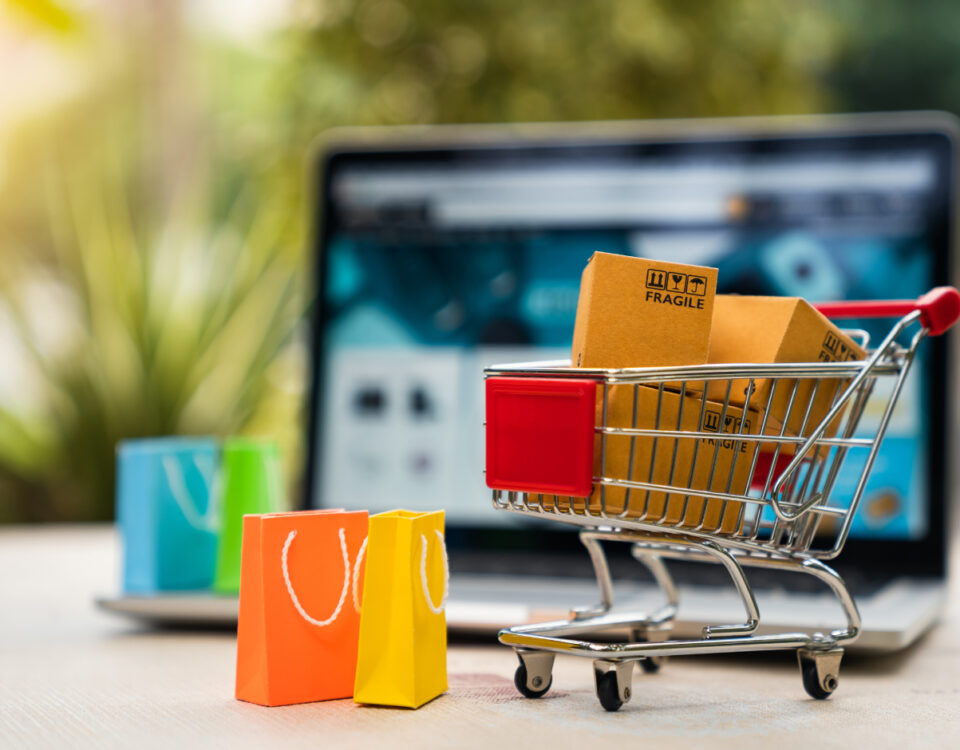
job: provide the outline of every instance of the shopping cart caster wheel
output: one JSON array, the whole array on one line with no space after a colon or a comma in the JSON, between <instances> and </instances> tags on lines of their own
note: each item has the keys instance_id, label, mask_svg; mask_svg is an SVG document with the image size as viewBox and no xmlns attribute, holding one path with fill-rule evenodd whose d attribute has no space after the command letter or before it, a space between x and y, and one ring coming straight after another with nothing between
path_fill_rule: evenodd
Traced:
<instances>
[{"instance_id":1,"label":"shopping cart caster wheel","mask_svg":"<svg viewBox=\"0 0 960 750\"><path fill-rule=\"evenodd\" d=\"M607 662L597 661L594 665L597 696L602 707L607 711L613 712L619 710L623 704L629 701L632 695L631 680L633 666L631 662Z\"/></svg>"},{"instance_id":2,"label":"shopping cart caster wheel","mask_svg":"<svg viewBox=\"0 0 960 750\"><path fill-rule=\"evenodd\" d=\"M639 660L639 664L643 672L647 674L655 674L660 671L662 664L659 657L650 657Z\"/></svg>"},{"instance_id":3,"label":"shopping cart caster wheel","mask_svg":"<svg viewBox=\"0 0 960 750\"><path fill-rule=\"evenodd\" d=\"M527 671L525 666L521 664L515 671L514 680L515 686L522 695L527 698L537 698L541 697L548 692L552 684L552 678L548 680L545 686L541 689L531 689L527 683ZM535 676L535 680L540 679Z\"/></svg>"},{"instance_id":4,"label":"shopping cart caster wheel","mask_svg":"<svg viewBox=\"0 0 960 750\"><path fill-rule=\"evenodd\" d=\"M523 653L517 652L520 663L515 672L514 679L515 686L520 693L527 698L539 698L546 694L552 685L552 667L555 655L547 653Z\"/></svg>"},{"instance_id":5,"label":"shopping cart caster wheel","mask_svg":"<svg viewBox=\"0 0 960 750\"><path fill-rule=\"evenodd\" d=\"M837 681L835 677L831 676L828 679L829 690L821 684L815 663L812 660L801 665L801 672L803 684L806 691L812 698L820 700L825 700L832 694L836 687Z\"/></svg>"},{"instance_id":6,"label":"shopping cart caster wheel","mask_svg":"<svg viewBox=\"0 0 960 750\"><path fill-rule=\"evenodd\" d=\"M825 700L835 691L838 685L839 666L843 652L843 648L837 648L824 651L817 651L806 649L798 649L798 657L803 685L808 695L817 700Z\"/></svg>"}]
</instances>

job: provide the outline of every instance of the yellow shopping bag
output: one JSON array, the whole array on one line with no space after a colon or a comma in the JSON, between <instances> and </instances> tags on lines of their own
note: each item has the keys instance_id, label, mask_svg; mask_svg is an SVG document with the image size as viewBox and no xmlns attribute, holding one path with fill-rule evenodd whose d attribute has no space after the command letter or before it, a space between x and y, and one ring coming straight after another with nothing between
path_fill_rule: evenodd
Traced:
<instances>
[{"instance_id":1,"label":"yellow shopping bag","mask_svg":"<svg viewBox=\"0 0 960 750\"><path fill-rule=\"evenodd\" d=\"M358 703L417 708L447 690L445 603L449 586L449 573L443 532L445 515L442 511L423 513L398 510L370 516L369 523L354 700Z\"/></svg>"}]
</instances>

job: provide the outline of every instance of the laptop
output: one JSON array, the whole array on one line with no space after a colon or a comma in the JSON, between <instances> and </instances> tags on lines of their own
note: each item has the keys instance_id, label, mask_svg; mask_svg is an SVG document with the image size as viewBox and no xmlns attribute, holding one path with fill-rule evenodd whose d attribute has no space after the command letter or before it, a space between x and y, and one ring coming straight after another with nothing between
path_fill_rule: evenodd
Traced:
<instances>
[{"instance_id":1,"label":"laptop","mask_svg":"<svg viewBox=\"0 0 960 750\"><path fill-rule=\"evenodd\" d=\"M568 358L581 271L593 251L612 252L719 268L718 293L802 296L808 300L911 298L952 280L955 120L937 112L833 117L418 129L347 129L326 134L315 166L315 292L304 508L445 510L452 579L446 619L453 630L489 633L510 625L557 618L600 599L588 556L570 526L522 518L495 510L484 480L483 368L491 364ZM947 543L946 513L953 487L946 460L954 428L950 336L925 341L895 412L845 548L834 564L852 590L863 615L863 634L853 649L892 651L906 646L934 623L944 602ZM838 627L843 618L834 598L811 577L750 569L764 631ZM697 637L704 625L743 620L741 601L720 565L667 563L679 586L681 604L674 633ZM608 547L619 607L647 609L657 606L657 589L623 544ZM193 612L192 621L233 621L236 600L176 596L133 603L147 619ZM847 323L881 340L892 320ZM875 427L878 416L868 405L861 429ZM854 480L841 475L837 492Z\"/></svg>"}]
</instances>

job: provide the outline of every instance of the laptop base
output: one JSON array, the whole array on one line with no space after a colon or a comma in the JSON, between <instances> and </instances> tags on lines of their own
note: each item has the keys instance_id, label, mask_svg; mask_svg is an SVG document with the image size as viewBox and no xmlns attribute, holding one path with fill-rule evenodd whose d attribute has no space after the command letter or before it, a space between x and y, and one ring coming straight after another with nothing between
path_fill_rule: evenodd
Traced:
<instances>
[{"instance_id":1,"label":"laptop base","mask_svg":"<svg viewBox=\"0 0 960 750\"><path fill-rule=\"evenodd\" d=\"M510 625L566 618L571 608L594 605L599 597L593 579L530 578L465 574L454 576L446 612L450 633L491 635ZM854 653L895 652L911 644L936 622L946 601L943 580L898 578L866 596L855 596L864 623L859 639L846 649ZM100 609L153 626L171 627L236 628L238 597L202 592L185 592L145 596L100 597L95 602ZM762 617L758 635L802 629L819 629L826 632L843 624L843 615L833 595L759 588L755 593ZM685 638L701 637L703 626L743 620L742 602L732 588L679 585L680 608L670 637ZM659 607L658 590L650 584L617 585L617 611L648 610Z\"/></svg>"}]
</instances>

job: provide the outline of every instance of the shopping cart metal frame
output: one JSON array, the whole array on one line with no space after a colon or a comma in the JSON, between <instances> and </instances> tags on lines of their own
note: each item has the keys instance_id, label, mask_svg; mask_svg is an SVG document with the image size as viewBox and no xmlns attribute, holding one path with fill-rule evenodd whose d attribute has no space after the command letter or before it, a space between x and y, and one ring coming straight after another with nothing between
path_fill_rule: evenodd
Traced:
<instances>
[{"instance_id":1,"label":"shopping cart metal frame","mask_svg":"<svg viewBox=\"0 0 960 750\"><path fill-rule=\"evenodd\" d=\"M743 364L592 370L569 367L569 363L526 363L485 368L485 378L536 378L593 380L601 391L601 424L594 426L599 438L601 475L592 477L600 502L498 486L488 475L496 510L581 526L580 538L592 561L600 593L600 605L572 611L568 619L502 629L498 639L519 655L514 684L525 697L540 697L550 689L555 655L562 654L592 658L598 698L604 709L614 711L631 699L634 662L646 672L657 671L665 656L796 649L804 688L812 698L825 699L836 690L844 647L857 639L862 625L856 604L839 574L825 563L841 552L896 403L920 344L927 335L940 335L960 317L960 292L941 286L915 301L818 304L820 311L833 318L902 316L879 345L862 361L785 364ZM756 634L761 614L743 567L769 568L810 574L828 587L842 608L845 624L828 632ZM751 433L744 418L722 440L751 444L749 476L755 479L761 447L774 451L768 467L752 490L732 492L729 480L724 492L713 489L719 434L702 430L708 383L727 382L720 422L732 407L730 397L733 380L749 380L743 412L747 412L758 381L772 380L758 430ZM724 566L742 600L746 616L742 623L707 625L701 639L681 640L668 638L680 598L664 560L706 561ZM664 604L650 612L615 611L613 584L603 547L604 542L629 542L633 556L648 569L664 596ZM637 427L636 398L631 428L608 425L608 392L614 386L657 387L656 423L653 429ZM678 444L693 439L695 463L698 447L711 439L715 447L708 491L675 480ZM638 439L652 440L654 457L658 441L667 441L673 453L667 484L634 479L633 445ZM766 424L778 386L791 388L786 412L790 414L803 383L811 383L798 438ZM682 405L672 430L660 425L662 396L670 390L700 395L699 431L681 430ZM658 519L647 513L651 493L684 494L684 512L691 497L704 499L699 524L666 520L667 503ZM854 435L876 381L887 378L893 381L875 432L869 438ZM722 534L704 524L706 500L739 504L737 530ZM867 453L853 496L838 499L833 492L838 473L852 450ZM629 476L606 476L606 441L615 434L630 439ZM835 389L830 408L820 422L808 426L812 405L824 382ZM623 489L626 499L621 512L608 512L606 493L610 487ZM645 494L644 512L631 515L630 493ZM864 331L846 331L866 348L869 342ZM906 347L896 343L913 326L918 326ZM629 633L629 641L610 642L613 633ZM792 458L778 461L783 450L794 451Z\"/></svg>"}]
</instances>

